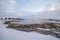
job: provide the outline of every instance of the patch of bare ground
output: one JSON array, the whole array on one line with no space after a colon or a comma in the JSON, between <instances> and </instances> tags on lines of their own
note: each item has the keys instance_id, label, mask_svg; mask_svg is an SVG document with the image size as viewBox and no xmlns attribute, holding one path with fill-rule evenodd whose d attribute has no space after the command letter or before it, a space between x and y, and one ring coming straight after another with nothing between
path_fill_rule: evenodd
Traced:
<instances>
[{"instance_id":1,"label":"patch of bare ground","mask_svg":"<svg viewBox=\"0 0 60 40\"><path fill-rule=\"evenodd\" d=\"M60 25L58 25L54 23L44 22L45 23L35 24L16 24L11 22L16 22L14 21L7 21L3 23L8 25L7 29L8 28L54 28L59 29L60 27Z\"/></svg>"},{"instance_id":2,"label":"patch of bare ground","mask_svg":"<svg viewBox=\"0 0 60 40\"><path fill-rule=\"evenodd\" d=\"M36 24L38 23L34 24L21 24L11 23L14 21L7 21L3 23L8 25L7 28L10 28L22 31L26 32L30 32L34 31L40 33L47 35L51 35L55 37L60 38L60 25L55 23L43 22L45 23L40 23Z\"/></svg>"}]
</instances>

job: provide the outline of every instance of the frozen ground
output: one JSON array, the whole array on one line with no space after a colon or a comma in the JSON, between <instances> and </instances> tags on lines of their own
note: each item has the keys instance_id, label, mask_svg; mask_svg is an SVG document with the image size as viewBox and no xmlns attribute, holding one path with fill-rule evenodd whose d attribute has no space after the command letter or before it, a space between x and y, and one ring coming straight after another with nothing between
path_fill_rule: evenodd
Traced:
<instances>
[{"instance_id":1,"label":"frozen ground","mask_svg":"<svg viewBox=\"0 0 60 40\"><path fill-rule=\"evenodd\" d=\"M50 35L46 35L35 32L29 32L19 31L12 29L6 28L6 24L5 26L1 20L0 23L0 40L60 40L59 38L56 38Z\"/></svg>"}]
</instances>

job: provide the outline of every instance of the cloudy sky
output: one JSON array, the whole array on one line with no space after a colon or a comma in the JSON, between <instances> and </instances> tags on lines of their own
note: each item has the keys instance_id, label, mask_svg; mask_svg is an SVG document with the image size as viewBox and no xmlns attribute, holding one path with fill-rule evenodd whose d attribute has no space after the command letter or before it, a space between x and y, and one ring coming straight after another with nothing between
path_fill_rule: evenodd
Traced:
<instances>
[{"instance_id":1,"label":"cloudy sky","mask_svg":"<svg viewBox=\"0 0 60 40\"><path fill-rule=\"evenodd\" d=\"M0 16L3 17L5 16L6 18L6 16L11 17L9 16L19 17L23 17L30 18L28 17L36 18L40 17L41 18L59 18L60 16L60 0L0 0Z\"/></svg>"}]
</instances>

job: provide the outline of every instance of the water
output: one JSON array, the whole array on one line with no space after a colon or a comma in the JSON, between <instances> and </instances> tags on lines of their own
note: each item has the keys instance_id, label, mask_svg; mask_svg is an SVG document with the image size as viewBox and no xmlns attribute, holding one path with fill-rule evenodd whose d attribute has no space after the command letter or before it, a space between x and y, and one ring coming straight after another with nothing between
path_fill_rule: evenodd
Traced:
<instances>
[{"instance_id":1,"label":"water","mask_svg":"<svg viewBox=\"0 0 60 40\"><path fill-rule=\"evenodd\" d=\"M59 38L56 38L50 35L46 35L35 32L28 32L20 31L12 29L6 28L6 24L5 26L1 20L0 23L0 40L60 40Z\"/></svg>"}]
</instances>

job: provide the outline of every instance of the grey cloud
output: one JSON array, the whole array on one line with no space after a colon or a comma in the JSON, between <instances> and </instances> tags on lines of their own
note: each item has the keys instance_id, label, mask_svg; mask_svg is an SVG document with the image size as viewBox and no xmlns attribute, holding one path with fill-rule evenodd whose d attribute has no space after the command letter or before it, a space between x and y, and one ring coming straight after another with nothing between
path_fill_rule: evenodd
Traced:
<instances>
[{"instance_id":1,"label":"grey cloud","mask_svg":"<svg viewBox=\"0 0 60 40\"><path fill-rule=\"evenodd\" d=\"M4 16L11 15L13 14L15 9L14 8L15 4L15 0L0 0L0 16Z\"/></svg>"}]
</instances>

